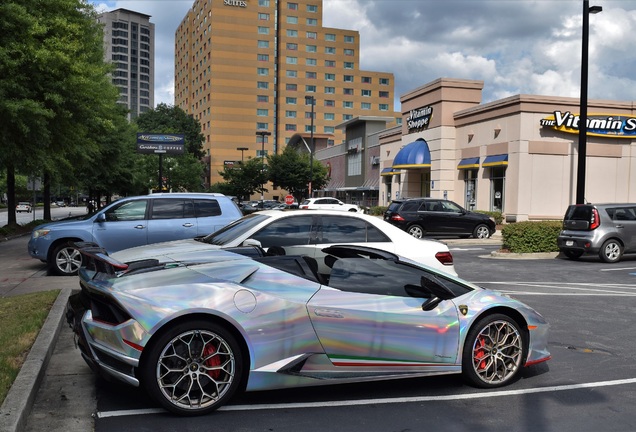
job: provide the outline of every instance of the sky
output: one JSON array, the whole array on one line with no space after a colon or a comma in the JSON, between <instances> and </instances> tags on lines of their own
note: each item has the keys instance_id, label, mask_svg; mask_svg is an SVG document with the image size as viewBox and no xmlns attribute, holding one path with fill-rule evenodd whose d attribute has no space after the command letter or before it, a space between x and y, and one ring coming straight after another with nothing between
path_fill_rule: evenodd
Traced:
<instances>
[{"instance_id":1,"label":"sky","mask_svg":"<svg viewBox=\"0 0 636 432\"><path fill-rule=\"evenodd\" d=\"M580 80L583 0L323 0L323 26L355 30L360 32L360 66L362 70L394 73L396 98L438 78L458 78L484 81L483 103L519 94L574 97L580 97ZM636 0L590 0L590 6L602 6L603 12L589 16L589 63L588 98L636 102ZM174 104L174 35L177 27L194 2L190 0L129 0L109 1L89 0L100 12L123 8L151 15L150 21L155 24L155 103Z\"/></svg>"}]
</instances>

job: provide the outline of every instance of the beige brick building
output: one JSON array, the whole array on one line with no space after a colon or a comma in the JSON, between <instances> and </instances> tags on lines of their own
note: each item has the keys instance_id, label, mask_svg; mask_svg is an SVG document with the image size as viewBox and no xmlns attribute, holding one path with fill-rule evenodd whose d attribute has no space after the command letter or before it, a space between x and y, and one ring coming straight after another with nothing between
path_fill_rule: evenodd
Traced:
<instances>
[{"instance_id":1,"label":"beige brick building","mask_svg":"<svg viewBox=\"0 0 636 432\"><path fill-rule=\"evenodd\" d=\"M204 148L210 163L210 184L223 180L218 174L225 164L245 158L280 152L291 139L308 141L311 134L312 101L316 101L313 109L314 137L318 146L327 147L344 142L344 131L335 126L358 116L389 116L394 118L394 77L391 73L360 70L360 37L358 31L323 27L323 0L196 0L175 33L175 104L200 121L205 141ZM256 131L270 131L272 136L260 137Z\"/></svg>"}]
</instances>

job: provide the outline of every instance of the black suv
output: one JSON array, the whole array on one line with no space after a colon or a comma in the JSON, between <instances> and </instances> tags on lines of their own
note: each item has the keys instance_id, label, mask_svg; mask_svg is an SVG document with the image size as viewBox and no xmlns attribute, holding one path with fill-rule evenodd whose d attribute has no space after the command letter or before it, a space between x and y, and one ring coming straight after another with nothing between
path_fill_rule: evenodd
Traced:
<instances>
[{"instance_id":1,"label":"black suv","mask_svg":"<svg viewBox=\"0 0 636 432\"><path fill-rule=\"evenodd\" d=\"M421 238L426 235L443 235L467 237L472 236L476 238L489 238L496 230L495 221L487 215L468 211L452 201L433 198L412 198L392 201L384 215L384 220L404 230L416 238Z\"/></svg>"}]
</instances>

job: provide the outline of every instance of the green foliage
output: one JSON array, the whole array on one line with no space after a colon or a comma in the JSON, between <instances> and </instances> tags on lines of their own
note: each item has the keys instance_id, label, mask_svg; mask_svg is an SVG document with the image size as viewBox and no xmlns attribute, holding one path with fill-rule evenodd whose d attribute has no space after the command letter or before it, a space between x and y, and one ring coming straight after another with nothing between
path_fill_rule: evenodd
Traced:
<instances>
[{"instance_id":1,"label":"green foliage","mask_svg":"<svg viewBox=\"0 0 636 432\"><path fill-rule=\"evenodd\" d=\"M263 164L262 158L252 158L233 166L225 166L223 171L218 171L226 182L226 186L222 188L224 194L239 197L241 201L248 199L250 195L257 191L266 191L263 185L267 182L267 166Z\"/></svg>"},{"instance_id":2,"label":"green foliage","mask_svg":"<svg viewBox=\"0 0 636 432\"><path fill-rule=\"evenodd\" d=\"M562 228L562 221L551 221L533 222L528 221L504 225L501 231L503 241L502 248L514 253L525 253L554 252L558 251L557 238Z\"/></svg>"},{"instance_id":3,"label":"green foliage","mask_svg":"<svg viewBox=\"0 0 636 432\"><path fill-rule=\"evenodd\" d=\"M502 212L498 211L490 211L478 210L474 210L475 213L481 213L493 218L495 221L496 225L501 225L503 222L503 216Z\"/></svg>"},{"instance_id":4,"label":"green foliage","mask_svg":"<svg viewBox=\"0 0 636 432\"><path fill-rule=\"evenodd\" d=\"M386 211L388 207L386 206L374 206L370 208L369 212L371 215L375 215L378 216L383 215Z\"/></svg>"},{"instance_id":5,"label":"green foliage","mask_svg":"<svg viewBox=\"0 0 636 432\"><path fill-rule=\"evenodd\" d=\"M310 178L312 178L312 189L317 190L322 189L327 183L327 168L321 162L314 159L311 166L308 153L300 153L295 149L288 146L279 154L268 156L268 163L269 179L275 187L280 187L293 195L297 202L301 202L303 198L309 196L308 186ZM313 165L313 170L309 168Z\"/></svg>"}]
</instances>

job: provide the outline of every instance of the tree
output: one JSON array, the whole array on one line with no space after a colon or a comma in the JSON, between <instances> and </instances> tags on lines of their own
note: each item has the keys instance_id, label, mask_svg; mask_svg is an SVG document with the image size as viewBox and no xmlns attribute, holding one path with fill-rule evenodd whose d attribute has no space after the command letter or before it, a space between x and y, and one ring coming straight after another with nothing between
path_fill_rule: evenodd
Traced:
<instances>
[{"instance_id":1,"label":"tree","mask_svg":"<svg viewBox=\"0 0 636 432\"><path fill-rule=\"evenodd\" d=\"M311 173L309 155L306 153L300 153L294 148L287 146L281 154L272 155L268 157L269 173L269 179L275 187L280 187L286 190L295 197L297 202L301 202L303 198L308 196L308 185L311 176L312 180L312 189L317 190L323 188L327 183L327 169L317 160L313 160L313 171Z\"/></svg>"},{"instance_id":2,"label":"tree","mask_svg":"<svg viewBox=\"0 0 636 432\"><path fill-rule=\"evenodd\" d=\"M172 189L193 191L202 190L202 180L205 167L201 160L204 154L202 149L204 140L199 121L185 112L181 108L160 103L156 108L141 114L135 120L139 132L150 133L165 133L184 134L185 154L165 157L163 161L163 175ZM149 188L158 184L158 158L153 155L138 155L144 168L142 175L147 179Z\"/></svg>"},{"instance_id":3,"label":"tree","mask_svg":"<svg viewBox=\"0 0 636 432\"><path fill-rule=\"evenodd\" d=\"M240 200L251 195L256 192L265 192L264 184L267 183L267 169L263 169L264 166L262 158L252 158L231 167L225 166L223 171L219 171L219 173L227 183L229 187L230 195L236 195Z\"/></svg>"}]
</instances>

